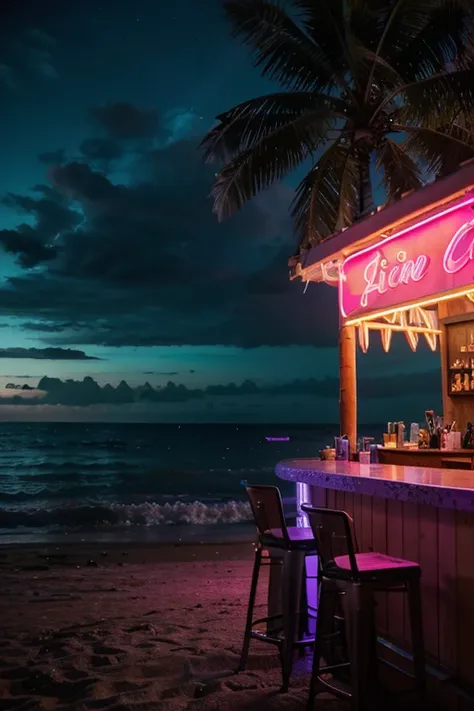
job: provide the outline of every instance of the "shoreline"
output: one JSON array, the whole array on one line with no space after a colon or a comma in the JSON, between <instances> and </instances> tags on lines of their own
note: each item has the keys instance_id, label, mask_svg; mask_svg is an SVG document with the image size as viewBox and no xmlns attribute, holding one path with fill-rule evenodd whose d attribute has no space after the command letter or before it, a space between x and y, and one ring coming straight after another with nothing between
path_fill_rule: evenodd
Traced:
<instances>
[{"instance_id":1,"label":"shoreline","mask_svg":"<svg viewBox=\"0 0 474 711\"><path fill-rule=\"evenodd\" d=\"M0 538L0 571L7 570L37 572L66 567L83 568L93 568L130 565L155 565L163 563L226 560L252 560L254 549L255 535L247 540L235 541L165 541L161 542L133 541L82 541L27 543L3 543Z\"/></svg>"},{"instance_id":2,"label":"shoreline","mask_svg":"<svg viewBox=\"0 0 474 711\"><path fill-rule=\"evenodd\" d=\"M231 523L189 524L173 524L152 526L92 527L65 530L35 529L0 529L0 547L11 546L61 546L76 545L80 546L94 544L107 546L120 545L164 545L185 544L194 545L207 544L227 544L248 542L255 540L255 525L251 520Z\"/></svg>"}]
</instances>

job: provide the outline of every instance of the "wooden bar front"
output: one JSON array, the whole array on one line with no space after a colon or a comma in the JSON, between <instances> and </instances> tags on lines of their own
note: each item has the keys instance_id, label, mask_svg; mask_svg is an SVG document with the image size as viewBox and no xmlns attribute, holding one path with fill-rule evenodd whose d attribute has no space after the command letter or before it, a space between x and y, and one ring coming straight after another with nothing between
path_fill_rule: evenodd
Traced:
<instances>
[{"instance_id":1,"label":"wooden bar front","mask_svg":"<svg viewBox=\"0 0 474 711\"><path fill-rule=\"evenodd\" d=\"M423 625L428 662L446 671L446 679L434 683L433 693L444 708L459 711L473 708L473 701L464 700L450 688L449 678L456 678L463 684L474 687L474 514L469 512L457 512L430 506L312 487L312 505L344 510L353 517L359 546L362 551L375 551L419 562L422 569ZM378 633L403 648L410 649L410 629L404 596L396 593L381 593L378 598L377 621Z\"/></svg>"}]
</instances>

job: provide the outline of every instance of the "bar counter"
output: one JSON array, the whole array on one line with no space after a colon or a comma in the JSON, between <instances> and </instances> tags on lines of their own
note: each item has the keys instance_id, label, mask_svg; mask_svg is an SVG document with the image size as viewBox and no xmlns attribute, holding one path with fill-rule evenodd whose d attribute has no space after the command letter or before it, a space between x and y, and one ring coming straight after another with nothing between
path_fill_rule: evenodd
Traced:
<instances>
[{"instance_id":1,"label":"bar counter","mask_svg":"<svg viewBox=\"0 0 474 711\"><path fill-rule=\"evenodd\" d=\"M464 470L382 464L363 465L356 462L334 461L321 461L317 459L296 459L279 462L275 470L279 477L286 480L305 483L314 486L337 491L359 494L417 504L423 504L443 508L474 512L474 473Z\"/></svg>"},{"instance_id":2,"label":"bar counter","mask_svg":"<svg viewBox=\"0 0 474 711\"><path fill-rule=\"evenodd\" d=\"M462 710L474 707L474 471L381 464L362 465L357 462L321 461L317 459L294 459L280 462L276 468L277 477L309 486L304 497L315 506L345 510L354 520L356 534L361 551L374 551L419 562L422 570L423 621L427 661L434 673L434 693L442 708ZM409 622L403 595L381 593L377 610L377 628L380 635L402 649L410 650ZM465 695L464 700L457 695L461 688Z\"/></svg>"}]
</instances>

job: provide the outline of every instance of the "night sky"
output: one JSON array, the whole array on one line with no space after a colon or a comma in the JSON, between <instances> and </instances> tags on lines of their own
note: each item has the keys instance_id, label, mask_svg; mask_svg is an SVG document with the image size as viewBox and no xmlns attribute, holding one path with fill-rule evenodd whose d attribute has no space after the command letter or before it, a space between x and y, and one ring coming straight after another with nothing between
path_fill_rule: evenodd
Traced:
<instances>
[{"instance_id":1,"label":"night sky","mask_svg":"<svg viewBox=\"0 0 474 711\"><path fill-rule=\"evenodd\" d=\"M184 0L179 3L134 0L65 2L58 0L18 0L2 4L0 23L0 102L2 109L0 144L0 419L252 422L336 422L338 416L337 309L335 288L311 285L303 295L303 284L288 282L287 259L298 247L287 212L297 177L263 193L234 219L218 225L208 196L216 167L203 164L198 144L217 114L239 102L275 90L275 86L259 77L245 50L232 40L219 0ZM440 407L439 360L423 344L414 356L402 336L395 336L391 354L384 355L375 339L368 355L359 356L361 422L422 418L426 407Z\"/></svg>"}]
</instances>

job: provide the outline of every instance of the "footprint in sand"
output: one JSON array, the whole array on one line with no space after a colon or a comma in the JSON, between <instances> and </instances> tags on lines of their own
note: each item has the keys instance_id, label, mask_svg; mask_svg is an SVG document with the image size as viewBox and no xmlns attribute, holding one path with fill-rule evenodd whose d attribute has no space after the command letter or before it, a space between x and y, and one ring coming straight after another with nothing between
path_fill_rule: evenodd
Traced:
<instances>
[{"instance_id":1,"label":"footprint in sand","mask_svg":"<svg viewBox=\"0 0 474 711\"><path fill-rule=\"evenodd\" d=\"M123 655L127 653L125 650L115 647L104 645L94 645L93 650L94 654L99 655Z\"/></svg>"},{"instance_id":2,"label":"footprint in sand","mask_svg":"<svg viewBox=\"0 0 474 711\"><path fill-rule=\"evenodd\" d=\"M93 667L96 668L111 666L113 664L113 660L112 660L107 656L94 655L90 657L90 662Z\"/></svg>"}]
</instances>

